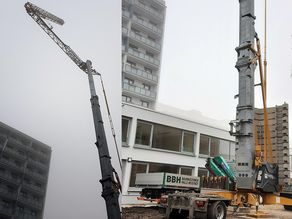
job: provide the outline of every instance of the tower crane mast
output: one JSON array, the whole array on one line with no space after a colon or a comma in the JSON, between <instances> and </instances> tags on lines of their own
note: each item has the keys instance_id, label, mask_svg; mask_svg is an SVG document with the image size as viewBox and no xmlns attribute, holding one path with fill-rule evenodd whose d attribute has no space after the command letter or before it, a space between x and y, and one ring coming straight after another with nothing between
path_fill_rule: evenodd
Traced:
<instances>
[{"instance_id":1,"label":"tower crane mast","mask_svg":"<svg viewBox=\"0 0 292 219\"><path fill-rule=\"evenodd\" d=\"M120 219L121 217L119 202L119 191L121 188L120 181L116 172L112 166L107 143L105 132L103 124L99 101L97 94L96 94L93 77L93 74L100 75L96 70L92 69L92 64L90 60L84 61L67 45L60 39L46 23L43 19L49 20L60 25L64 25L64 21L56 16L44 10L29 2L26 2L25 7L27 12L31 17L48 35L69 57L78 67L88 75L89 85L91 98L90 99L91 103L96 136L97 142L95 143L98 149L101 172L102 178L100 182L102 185L102 196L105 200L106 204L107 214L109 219ZM113 129L113 125L111 128ZM113 132L114 138L115 136ZM109 114L109 108L108 111Z\"/></svg>"}]
</instances>

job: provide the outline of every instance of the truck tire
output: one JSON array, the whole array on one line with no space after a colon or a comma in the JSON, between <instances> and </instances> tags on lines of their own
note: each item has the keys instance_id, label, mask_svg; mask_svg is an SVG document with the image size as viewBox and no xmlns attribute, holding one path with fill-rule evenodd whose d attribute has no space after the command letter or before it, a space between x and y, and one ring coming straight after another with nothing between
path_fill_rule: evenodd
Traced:
<instances>
[{"instance_id":1,"label":"truck tire","mask_svg":"<svg viewBox=\"0 0 292 219\"><path fill-rule=\"evenodd\" d=\"M290 211L292 211L292 206L288 205L284 205L284 209Z\"/></svg>"},{"instance_id":2,"label":"truck tire","mask_svg":"<svg viewBox=\"0 0 292 219\"><path fill-rule=\"evenodd\" d=\"M207 214L207 218L210 219L226 219L227 215L227 211L225 203L221 201L216 201L218 202L214 202L208 207Z\"/></svg>"}]
</instances>

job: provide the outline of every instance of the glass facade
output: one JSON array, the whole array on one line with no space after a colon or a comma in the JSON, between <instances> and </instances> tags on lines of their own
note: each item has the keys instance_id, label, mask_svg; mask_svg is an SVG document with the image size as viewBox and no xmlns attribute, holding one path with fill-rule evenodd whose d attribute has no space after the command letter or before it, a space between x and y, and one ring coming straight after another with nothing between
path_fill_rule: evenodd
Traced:
<instances>
[{"instance_id":1,"label":"glass facade","mask_svg":"<svg viewBox=\"0 0 292 219\"><path fill-rule=\"evenodd\" d=\"M195 133L185 131L180 129L162 125L158 124L150 123L138 120L137 125L136 137L135 144L138 145L150 146L152 148L180 152L185 152L193 154L194 152L194 143Z\"/></svg>"},{"instance_id":2,"label":"glass facade","mask_svg":"<svg viewBox=\"0 0 292 219\"><path fill-rule=\"evenodd\" d=\"M228 161L234 161L235 159L235 143L231 141L221 139L214 137L209 136L201 134L200 136L200 140L199 153L201 156L206 156L210 157L221 156L227 160Z\"/></svg>"}]
</instances>

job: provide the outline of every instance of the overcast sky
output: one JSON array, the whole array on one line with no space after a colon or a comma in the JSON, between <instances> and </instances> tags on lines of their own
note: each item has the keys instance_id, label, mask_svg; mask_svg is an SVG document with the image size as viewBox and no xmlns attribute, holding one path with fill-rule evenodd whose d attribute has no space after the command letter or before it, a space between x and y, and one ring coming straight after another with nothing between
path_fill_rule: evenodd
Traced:
<instances>
[{"instance_id":1,"label":"overcast sky","mask_svg":"<svg viewBox=\"0 0 292 219\"><path fill-rule=\"evenodd\" d=\"M44 219L59 219L106 218L105 207L101 192L99 161L95 144L95 138L87 77L63 52L27 14L24 7L26 1L22 0L15 1L3 1L0 8L1 24L0 58L1 62L0 111L0 120L9 125L51 146L53 151L52 156ZM71 46L74 50L83 60L90 59L95 69L103 74L118 139L120 139L121 91L121 77L121 3L117 0L106 1L102 0L92 0L88 1L76 0L49 0L35 0L33 3L65 20L65 25L59 27L53 24L54 30L64 42ZM108 139L112 158L115 168L119 168L112 138L109 134ZM104 112L103 117L109 133L108 120ZM100 95L101 106L105 111L105 106L102 95ZM99 81L95 79L96 87L100 87ZM101 94L100 88L97 93Z\"/></svg>"},{"instance_id":2,"label":"overcast sky","mask_svg":"<svg viewBox=\"0 0 292 219\"><path fill-rule=\"evenodd\" d=\"M158 102L189 110L193 109L201 111L205 115L220 120L224 119L228 121L235 118L236 106L239 100L233 98L238 92L238 72L235 66L237 55L235 49L239 44L239 0L223 0L219 1L209 0L200 1L196 0L186 0L182 1L172 0L166 0L167 7L162 60L162 64ZM290 77L292 61L291 38L292 30L291 26L292 18L292 0L267 0L268 4L267 32L268 84L268 106L280 105L285 102L292 104L292 78ZM255 0L256 30L260 37L263 51L264 16L263 12L264 6L264 0ZM256 107L262 107L262 102L260 94L260 87L256 87ZM290 131L292 122L292 105L290 105ZM257 78L256 83L259 83L258 73L258 67L256 72Z\"/></svg>"}]
</instances>

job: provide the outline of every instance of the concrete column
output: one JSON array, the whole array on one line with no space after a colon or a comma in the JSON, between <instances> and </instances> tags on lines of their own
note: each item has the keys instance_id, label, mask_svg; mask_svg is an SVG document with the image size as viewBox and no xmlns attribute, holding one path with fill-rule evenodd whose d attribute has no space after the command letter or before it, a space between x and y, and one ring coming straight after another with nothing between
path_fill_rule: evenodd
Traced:
<instances>
[{"instance_id":1,"label":"concrete column","mask_svg":"<svg viewBox=\"0 0 292 219\"><path fill-rule=\"evenodd\" d=\"M131 171L132 163L127 161L126 159L125 161L125 165L123 167L122 185L122 195L127 195L128 193L128 191L130 180Z\"/></svg>"},{"instance_id":2,"label":"concrete column","mask_svg":"<svg viewBox=\"0 0 292 219\"><path fill-rule=\"evenodd\" d=\"M128 143L130 148L134 148L133 147L135 144L136 129L137 127L137 117L133 117L131 121L131 123L129 133L129 139Z\"/></svg>"}]
</instances>

